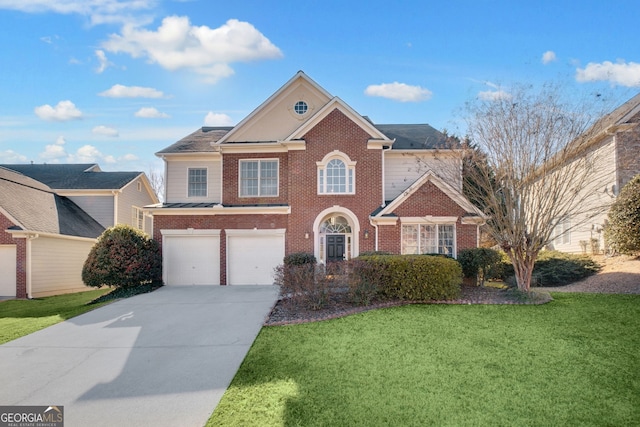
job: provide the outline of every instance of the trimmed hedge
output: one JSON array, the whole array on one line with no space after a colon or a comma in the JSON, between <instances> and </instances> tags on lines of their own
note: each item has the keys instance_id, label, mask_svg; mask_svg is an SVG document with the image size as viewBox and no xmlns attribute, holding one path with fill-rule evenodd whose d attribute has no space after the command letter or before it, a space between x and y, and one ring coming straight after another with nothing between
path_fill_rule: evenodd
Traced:
<instances>
[{"instance_id":1,"label":"trimmed hedge","mask_svg":"<svg viewBox=\"0 0 640 427\"><path fill-rule=\"evenodd\" d=\"M297 266L310 264L315 265L317 261L314 255L310 253L302 252L294 253L285 256L283 261L284 265L289 266Z\"/></svg>"},{"instance_id":2,"label":"trimmed hedge","mask_svg":"<svg viewBox=\"0 0 640 427\"><path fill-rule=\"evenodd\" d=\"M379 292L386 298L393 299L417 301L440 300L448 300L457 298L460 294L460 285L462 281L462 269L457 261L445 257L424 255L375 255L371 256L362 256L357 258L373 265L373 271L380 272Z\"/></svg>"}]
</instances>

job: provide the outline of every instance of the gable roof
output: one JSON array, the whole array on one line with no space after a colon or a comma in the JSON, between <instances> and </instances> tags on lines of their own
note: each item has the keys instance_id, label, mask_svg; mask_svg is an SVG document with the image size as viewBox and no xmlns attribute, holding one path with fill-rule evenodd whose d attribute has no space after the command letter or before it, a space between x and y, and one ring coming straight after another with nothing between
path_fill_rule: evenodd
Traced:
<instances>
[{"instance_id":1,"label":"gable roof","mask_svg":"<svg viewBox=\"0 0 640 427\"><path fill-rule=\"evenodd\" d=\"M374 217L382 217L391 214L395 210L429 180L432 183L463 209L471 216L477 216L483 218L487 217L461 193L443 180L431 170L427 170L420 178L416 180L413 184L385 206L375 211L371 216Z\"/></svg>"},{"instance_id":2,"label":"gable roof","mask_svg":"<svg viewBox=\"0 0 640 427\"><path fill-rule=\"evenodd\" d=\"M23 230L80 237L96 238L105 230L101 225L69 199L54 193L52 189L43 183L9 169L0 167L0 210L13 222Z\"/></svg>"},{"instance_id":3,"label":"gable roof","mask_svg":"<svg viewBox=\"0 0 640 427\"><path fill-rule=\"evenodd\" d=\"M122 188L142 174L142 172L107 172L101 171L97 164L4 164L0 166L18 172L33 179L41 182L53 189L60 190L116 190Z\"/></svg>"}]
</instances>

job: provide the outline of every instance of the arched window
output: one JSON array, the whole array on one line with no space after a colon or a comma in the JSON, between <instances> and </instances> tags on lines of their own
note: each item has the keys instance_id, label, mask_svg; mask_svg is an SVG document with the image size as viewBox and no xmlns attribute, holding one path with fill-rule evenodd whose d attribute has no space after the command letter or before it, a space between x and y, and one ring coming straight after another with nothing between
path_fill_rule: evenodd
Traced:
<instances>
[{"instance_id":1,"label":"arched window","mask_svg":"<svg viewBox=\"0 0 640 427\"><path fill-rule=\"evenodd\" d=\"M326 156L322 162L317 162L318 170L318 194L355 194L355 162L350 161L345 154L336 151Z\"/></svg>"}]
</instances>

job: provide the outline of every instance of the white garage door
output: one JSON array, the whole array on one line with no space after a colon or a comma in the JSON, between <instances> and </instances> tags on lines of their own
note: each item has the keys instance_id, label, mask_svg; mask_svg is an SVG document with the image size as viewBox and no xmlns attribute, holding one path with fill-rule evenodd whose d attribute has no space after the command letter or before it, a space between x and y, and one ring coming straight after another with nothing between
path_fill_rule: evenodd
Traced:
<instances>
[{"instance_id":1,"label":"white garage door","mask_svg":"<svg viewBox=\"0 0 640 427\"><path fill-rule=\"evenodd\" d=\"M164 280L166 285L220 285L220 235L164 235L163 240L163 258Z\"/></svg>"},{"instance_id":2,"label":"white garage door","mask_svg":"<svg viewBox=\"0 0 640 427\"><path fill-rule=\"evenodd\" d=\"M285 250L284 232L276 234L264 234L260 232L234 234L231 230L227 230L227 253L227 280L230 285L269 285L274 283L273 273L276 266L282 264Z\"/></svg>"},{"instance_id":3,"label":"white garage door","mask_svg":"<svg viewBox=\"0 0 640 427\"><path fill-rule=\"evenodd\" d=\"M16 245L0 245L0 296L16 297Z\"/></svg>"}]
</instances>

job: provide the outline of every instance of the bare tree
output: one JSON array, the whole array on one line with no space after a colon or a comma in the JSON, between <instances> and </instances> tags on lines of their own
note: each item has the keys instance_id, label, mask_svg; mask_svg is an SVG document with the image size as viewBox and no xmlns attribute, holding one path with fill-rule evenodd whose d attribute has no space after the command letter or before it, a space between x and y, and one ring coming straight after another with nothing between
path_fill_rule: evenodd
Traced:
<instances>
[{"instance_id":1,"label":"bare tree","mask_svg":"<svg viewBox=\"0 0 640 427\"><path fill-rule=\"evenodd\" d=\"M520 86L510 91L510 96L492 100L476 100L467 105L468 136L478 149L462 144L463 164L467 164L465 180L471 181L474 185L465 187L466 196L480 205L488 217L486 230L506 253L513 265L518 288L523 291L530 291L533 268L539 252L548 245L554 236L554 229L568 215L578 209L582 212L579 219L572 217L572 228L602 212L607 200L592 203L593 199L602 197L602 190L611 178L603 171L604 155L597 147L598 136L602 129L595 120L594 102L568 101L562 97L558 86L547 85L539 89L528 86ZM584 206L599 206L591 211L585 211Z\"/></svg>"},{"instance_id":2,"label":"bare tree","mask_svg":"<svg viewBox=\"0 0 640 427\"><path fill-rule=\"evenodd\" d=\"M154 191L158 197L160 201L164 201L164 176L162 172L155 169L152 167L147 175L151 186Z\"/></svg>"}]
</instances>

